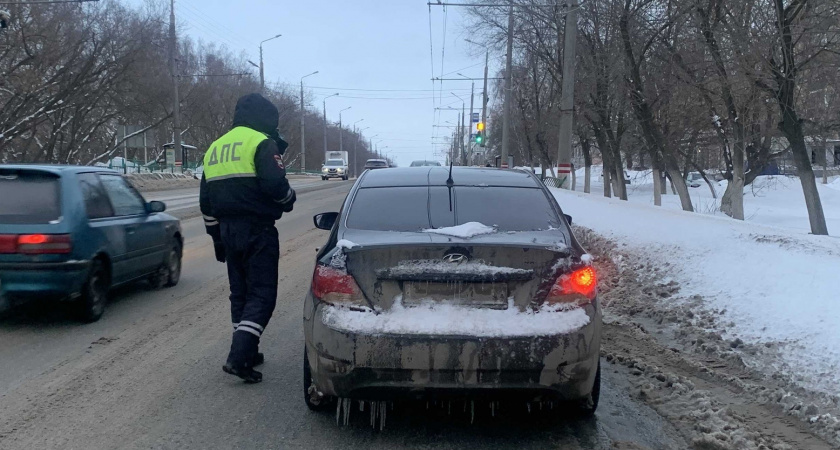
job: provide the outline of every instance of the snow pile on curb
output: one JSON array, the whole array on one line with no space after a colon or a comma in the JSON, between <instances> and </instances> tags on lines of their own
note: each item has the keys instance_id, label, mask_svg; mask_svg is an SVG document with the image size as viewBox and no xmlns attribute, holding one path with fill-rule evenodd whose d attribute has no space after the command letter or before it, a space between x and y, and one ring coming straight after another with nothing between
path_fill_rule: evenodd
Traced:
<instances>
[{"instance_id":1,"label":"snow pile on curb","mask_svg":"<svg viewBox=\"0 0 840 450\"><path fill-rule=\"evenodd\" d=\"M582 308L563 311L545 307L536 312L521 312L509 302L509 308L505 310L483 309L428 302L412 307L403 307L399 298L389 311L379 313L355 311L349 309L327 305L322 310L322 320L329 327L347 332L368 334L423 335L449 335L483 337L513 337L542 336L571 333L588 324L591 320Z\"/></svg>"},{"instance_id":2,"label":"snow pile on curb","mask_svg":"<svg viewBox=\"0 0 840 450\"><path fill-rule=\"evenodd\" d=\"M719 311L721 328L717 330L723 337L779 347L778 359L756 363L767 373L781 371L793 377L802 387L828 393L836 392L840 379L840 306L835 282L840 264L840 240L832 237L817 237L781 229L600 197L553 190L564 211L575 217L575 222L622 245L621 251L634 256L632 261L616 261L619 265L641 261L678 283L684 296L702 299L705 307Z\"/></svg>"},{"instance_id":3,"label":"snow pile on curb","mask_svg":"<svg viewBox=\"0 0 840 450\"><path fill-rule=\"evenodd\" d=\"M147 192L185 188L199 187L201 181L189 175L177 173L146 173L138 174L133 174L123 175L135 188L142 192Z\"/></svg>"},{"instance_id":4,"label":"snow pile on curb","mask_svg":"<svg viewBox=\"0 0 840 450\"><path fill-rule=\"evenodd\" d=\"M478 222L469 222L461 225L450 227L431 229L426 229L422 232L438 234L455 237L467 239L475 236L496 233L496 228L482 224Z\"/></svg>"}]
</instances>

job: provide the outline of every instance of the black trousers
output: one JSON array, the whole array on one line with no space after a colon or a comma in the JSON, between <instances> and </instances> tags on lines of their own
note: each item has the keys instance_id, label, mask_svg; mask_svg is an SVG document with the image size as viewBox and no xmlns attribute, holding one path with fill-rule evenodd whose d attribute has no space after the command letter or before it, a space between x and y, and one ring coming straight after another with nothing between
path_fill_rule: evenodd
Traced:
<instances>
[{"instance_id":1,"label":"black trousers","mask_svg":"<svg viewBox=\"0 0 840 450\"><path fill-rule=\"evenodd\" d=\"M225 248L230 288L231 317L234 329L232 342L227 364L236 368L250 367L258 349L260 339L275 309L278 282L279 244L278 232L273 223L255 223L251 221L220 221L222 242Z\"/></svg>"}]
</instances>

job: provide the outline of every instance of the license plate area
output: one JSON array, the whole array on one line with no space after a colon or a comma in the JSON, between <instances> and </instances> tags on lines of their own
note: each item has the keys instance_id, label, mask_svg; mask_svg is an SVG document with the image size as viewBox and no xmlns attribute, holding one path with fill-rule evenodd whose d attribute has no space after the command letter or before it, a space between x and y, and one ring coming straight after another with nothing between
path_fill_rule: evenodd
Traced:
<instances>
[{"instance_id":1,"label":"license plate area","mask_svg":"<svg viewBox=\"0 0 840 450\"><path fill-rule=\"evenodd\" d=\"M504 309L508 308L508 301L510 294L508 283L470 283L453 281L448 283L421 281L406 281L402 283L403 299L403 305L412 306L429 303L438 303L459 306L468 306L481 308Z\"/></svg>"}]
</instances>

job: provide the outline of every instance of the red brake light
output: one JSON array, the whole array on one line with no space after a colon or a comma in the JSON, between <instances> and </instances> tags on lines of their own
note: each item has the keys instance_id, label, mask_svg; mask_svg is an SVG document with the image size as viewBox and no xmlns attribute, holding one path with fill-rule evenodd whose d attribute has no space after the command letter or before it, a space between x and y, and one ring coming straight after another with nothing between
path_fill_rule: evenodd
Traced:
<instances>
[{"instance_id":1,"label":"red brake light","mask_svg":"<svg viewBox=\"0 0 840 450\"><path fill-rule=\"evenodd\" d=\"M47 235L41 234L34 234L30 235L23 235L19 236L18 241L18 245L37 245L47 243L48 239Z\"/></svg>"},{"instance_id":2,"label":"red brake light","mask_svg":"<svg viewBox=\"0 0 840 450\"><path fill-rule=\"evenodd\" d=\"M546 303L574 305L583 305L589 303L594 300L597 294L597 273L594 268L589 266L578 269L569 274L565 274L559 277L555 283L546 299Z\"/></svg>"},{"instance_id":3,"label":"red brake light","mask_svg":"<svg viewBox=\"0 0 840 450\"><path fill-rule=\"evenodd\" d=\"M72 248L72 243L69 235L30 234L31 235L21 235L17 237L17 247L16 252L22 254L66 254L71 252Z\"/></svg>"},{"instance_id":4,"label":"red brake light","mask_svg":"<svg viewBox=\"0 0 840 450\"><path fill-rule=\"evenodd\" d=\"M314 297L326 303L337 305L342 305L359 308L368 308L368 305L358 285L353 277L344 270L322 265L316 265L315 271L313 275L312 286L312 290Z\"/></svg>"}]
</instances>

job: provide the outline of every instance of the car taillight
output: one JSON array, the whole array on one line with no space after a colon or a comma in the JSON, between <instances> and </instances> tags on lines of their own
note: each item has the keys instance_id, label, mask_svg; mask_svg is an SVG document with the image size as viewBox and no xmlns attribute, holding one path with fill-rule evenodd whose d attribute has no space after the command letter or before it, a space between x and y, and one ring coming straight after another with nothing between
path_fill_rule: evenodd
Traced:
<instances>
[{"instance_id":1,"label":"car taillight","mask_svg":"<svg viewBox=\"0 0 840 450\"><path fill-rule=\"evenodd\" d=\"M0 254L8 254L15 253L17 248L17 235L0 235Z\"/></svg>"},{"instance_id":2,"label":"car taillight","mask_svg":"<svg viewBox=\"0 0 840 450\"><path fill-rule=\"evenodd\" d=\"M344 270L322 265L316 265L315 271L313 275L312 286L313 295L321 301L335 305L341 305L356 308L367 309L368 305L364 296L354 278Z\"/></svg>"},{"instance_id":3,"label":"car taillight","mask_svg":"<svg viewBox=\"0 0 840 450\"><path fill-rule=\"evenodd\" d=\"M31 234L26 235L21 235L17 237L17 243L16 253L25 254L66 254L71 252L72 246L70 235Z\"/></svg>"},{"instance_id":4,"label":"car taillight","mask_svg":"<svg viewBox=\"0 0 840 450\"><path fill-rule=\"evenodd\" d=\"M555 283L545 300L546 303L553 304L575 306L582 306L594 300L597 294L597 274L594 268L590 266L586 266L575 270L569 274L561 275Z\"/></svg>"}]
</instances>

